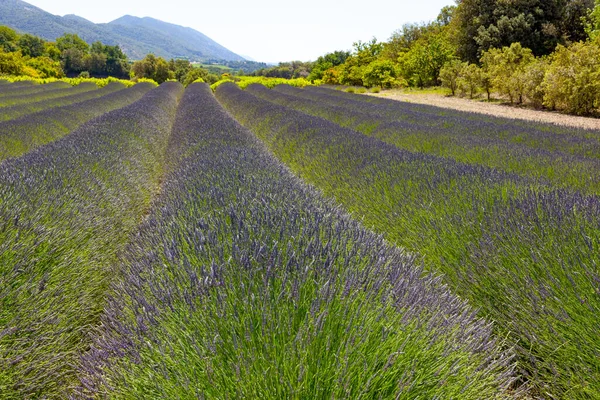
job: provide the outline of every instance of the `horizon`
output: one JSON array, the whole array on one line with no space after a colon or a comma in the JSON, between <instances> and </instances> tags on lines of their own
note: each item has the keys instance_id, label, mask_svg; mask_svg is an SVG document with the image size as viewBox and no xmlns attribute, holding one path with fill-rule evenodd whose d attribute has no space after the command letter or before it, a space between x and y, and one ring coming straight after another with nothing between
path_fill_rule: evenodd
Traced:
<instances>
[{"instance_id":1,"label":"horizon","mask_svg":"<svg viewBox=\"0 0 600 400\"><path fill-rule=\"evenodd\" d=\"M366 13L356 12L365 6L358 1L353 0L341 6L310 0L302 9L319 9L321 11L301 12L293 6L280 6L273 1L267 1L263 7L253 6L237 0L229 4L226 9L213 4L204 6L202 10L213 10L207 14L221 18L204 18L199 23L196 15L206 15L206 12L183 12L184 9L198 8L198 5L185 0L174 0L166 10L158 4L145 4L137 0L124 4L115 0L106 0L100 8L81 3L74 3L61 0L30 0L26 2L52 14L62 16L71 14L84 18L94 23L107 23L127 15L141 18L148 17L197 30L231 51L243 57L271 64L290 61L313 61L324 54L338 50L351 50L354 42L371 40L374 36L379 41L384 41L405 24L431 21L436 18L442 7L456 3L451 0L429 0L414 6L406 0L397 2L379 1L369 4L370 9L386 10L377 18L367 17L361 20L360 16ZM287 15L304 13L310 17L292 19ZM289 23L281 22L282 17L294 21ZM401 13L401 18L394 18Z\"/></svg>"}]
</instances>

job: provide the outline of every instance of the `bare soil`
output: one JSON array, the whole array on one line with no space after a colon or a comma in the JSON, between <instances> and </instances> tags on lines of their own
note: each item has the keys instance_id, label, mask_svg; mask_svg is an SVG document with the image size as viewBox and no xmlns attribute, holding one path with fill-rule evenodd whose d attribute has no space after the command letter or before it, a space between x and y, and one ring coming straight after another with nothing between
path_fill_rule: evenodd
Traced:
<instances>
[{"instance_id":1,"label":"bare soil","mask_svg":"<svg viewBox=\"0 0 600 400\"><path fill-rule=\"evenodd\" d=\"M462 98L445 96L440 94L434 94L428 93L424 94L416 92L412 93L391 90L378 93L370 93L368 95L395 100L434 106L501 117L547 123L577 128L600 130L600 119L594 118L566 115L561 113L543 110L537 110L504 104L490 103Z\"/></svg>"}]
</instances>

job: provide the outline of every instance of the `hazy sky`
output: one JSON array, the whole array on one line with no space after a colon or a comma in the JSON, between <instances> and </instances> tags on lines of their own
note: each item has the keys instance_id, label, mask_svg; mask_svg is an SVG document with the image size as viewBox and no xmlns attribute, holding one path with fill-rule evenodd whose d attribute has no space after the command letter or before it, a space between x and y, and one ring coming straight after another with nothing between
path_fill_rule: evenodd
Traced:
<instances>
[{"instance_id":1,"label":"hazy sky","mask_svg":"<svg viewBox=\"0 0 600 400\"><path fill-rule=\"evenodd\" d=\"M142 17L147 16L196 29L237 54L251 57L257 61L272 62L297 60L308 61L333 50L350 50L354 41L366 41L374 37L381 41L388 39L392 33L405 23L434 20L443 6L454 4L454 0L341 0L336 2L320 0L288 1L267 0L260 2L248 0L210 1L200 2L188 0L149 1L133 0L74 1L69 0L24 0L55 15L75 14L97 23L109 22L126 14Z\"/></svg>"}]
</instances>

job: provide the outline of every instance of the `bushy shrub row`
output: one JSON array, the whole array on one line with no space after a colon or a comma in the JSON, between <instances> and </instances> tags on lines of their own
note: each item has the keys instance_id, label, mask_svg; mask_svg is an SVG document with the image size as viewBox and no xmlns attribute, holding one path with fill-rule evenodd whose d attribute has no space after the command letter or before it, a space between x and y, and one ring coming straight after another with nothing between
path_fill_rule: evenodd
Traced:
<instances>
[{"instance_id":1,"label":"bushy shrub row","mask_svg":"<svg viewBox=\"0 0 600 400\"><path fill-rule=\"evenodd\" d=\"M501 49L491 49L482 55L482 67L472 64L453 61L446 64L439 74L444 86L450 89L453 95L459 92L473 97L480 92L486 92L489 100L491 92L497 92L513 103L523 103L527 101L537 107L544 106L551 109L558 109L577 114L586 115L596 113L600 107L600 40L575 43L567 47L559 46L551 56L536 59L530 50L522 47L518 42Z\"/></svg>"}]
</instances>

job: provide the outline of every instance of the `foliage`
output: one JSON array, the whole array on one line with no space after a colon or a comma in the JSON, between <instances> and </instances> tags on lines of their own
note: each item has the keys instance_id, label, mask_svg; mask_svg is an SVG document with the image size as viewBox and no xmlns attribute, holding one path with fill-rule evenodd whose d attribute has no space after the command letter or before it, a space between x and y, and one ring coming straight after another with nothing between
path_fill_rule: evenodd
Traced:
<instances>
[{"instance_id":1,"label":"foliage","mask_svg":"<svg viewBox=\"0 0 600 400\"><path fill-rule=\"evenodd\" d=\"M563 108L573 113L580 114L590 114L600 106L600 44L579 42L568 47L559 46L551 58L547 71L543 80L544 100L545 105L552 108Z\"/></svg>"},{"instance_id":2,"label":"foliage","mask_svg":"<svg viewBox=\"0 0 600 400\"><path fill-rule=\"evenodd\" d=\"M64 35L56 39L56 45L58 49L62 52L69 50L74 49L84 54L88 52L90 47L87 43L76 34L65 33Z\"/></svg>"},{"instance_id":3,"label":"foliage","mask_svg":"<svg viewBox=\"0 0 600 400\"><path fill-rule=\"evenodd\" d=\"M475 64L470 64L464 63L463 68L459 77L457 81L458 88L462 96L463 95L469 95L469 98L473 99L477 93L479 89L481 83L482 77L482 69Z\"/></svg>"},{"instance_id":4,"label":"foliage","mask_svg":"<svg viewBox=\"0 0 600 400\"><path fill-rule=\"evenodd\" d=\"M459 80L461 77L465 68L468 63L464 63L459 60L454 59L444 64L440 71L439 77L443 87L450 89L452 97L454 96L459 87Z\"/></svg>"},{"instance_id":5,"label":"foliage","mask_svg":"<svg viewBox=\"0 0 600 400\"><path fill-rule=\"evenodd\" d=\"M290 62L282 62L275 66L268 68L262 68L251 73L250 76L260 76L272 78L294 79L299 78L304 78L308 77L313 66L313 63L309 62L295 61Z\"/></svg>"},{"instance_id":6,"label":"foliage","mask_svg":"<svg viewBox=\"0 0 600 400\"><path fill-rule=\"evenodd\" d=\"M160 84L170 79L175 79L175 71L170 70L168 62L161 57L157 57L152 54L148 54L144 59L134 63L131 69L132 77L137 78L144 78L151 79Z\"/></svg>"},{"instance_id":7,"label":"foliage","mask_svg":"<svg viewBox=\"0 0 600 400\"><path fill-rule=\"evenodd\" d=\"M383 49L383 44L378 42L374 37L371 41L367 42L358 41L354 43L354 52L346 59L345 63L341 64L337 67L334 67L338 73L338 81L340 84L354 86L363 86L363 77L368 65L377 60L378 57ZM325 82L329 81L329 77L324 78Z\"/></svg>"},{"instance_id":8,"label":"foliage","mask_svg":"<svg viewBox=\"0 0 600 400\"><path fill-rule=\"evenodd\" d=\"M378 86L382 88L390 88L399 85L397 67L391 61L385 60L375 60L368 65L365 69L362 80L364 85L368 87Z\"/></svg>"},{"instance_id":9,"label":"foliage","mask_svg":"<svg viewBox=\"0 0 600 400\"><path fill-rule=\"evenodd\" d=\"M45 52L45 41L38 37L29 34L25 34L19 37L17 44L23 56L36 58L37 57L41 57Z\"/></svg>"},{"instance_id":10,"label":"foliage","mask_svg":"<svg viewBox=\"0 0 600 400\"><path fill-rule=\"evenodd\" d=\"M26 72L25 67L25 62L22 57L20 53L7 53L0 50L0 74L13 75L22 75Z\"/></svg>"},{"instance_id":11,"label":"foliage","mask_svg":"<svg viewBox=\"0 0 600 400\"><path fill-rule=\"evenodd\" d=\"M482 55L481 60L483 67L492 77L492 82L495 89L502 94L507 96L512 104L516 99L519 104L523 103L523 98L526 88L526 83L525 68L535 60L531 50L526 48L522 47L520 43L514 43L507 47L500 49L491 49L487 51Z\"/></svg>"},{"instance_id":12,"label":"foliage","mask_svg":"<svg viewBox=\"0 0 600 400\"><path fill-rule=\"evenodd\" d=\"M17 45L18 35L16 31L6 26L0 26L0 50L6 52L13 52L17 50Z\"/></svg>"},{"instance_id":13,"label":"foliage","mask_svg":"<svg viewBox=\"0 0 600 400\"><path fill-rule=\"evenodd\" d=\"M405 80L412 86L416 86L421 88L438 84L440 71L443 66L453 58L454 51L447 38L442 33L437 35L429 36L417 40L408 51L401 54L398 60L401 73Z\"/></svg>"},{"instance_id":14,"label":"foliage","mask_svg":"<svg viewBox=\"0 0 600 400\"><path fill-rule=\"evenodd\" d=\"M543 83L549 67L548 59L544 57L540 57L535 59L525 67L523 74L523 78L525 82L525 88L524 93L534 107L539 108L543 106L545 93Z\"/></svg>"},{"instance_id":15,"label":"foliage","mask_svg":"<svg viewBox=\"0 0 600 400\"><path fill-rule=\"evenodd\" d=\"M56 43L47 42L40 38L29 34L20 35L6 27L0 27L0 40L3 44L4 50L8 49L11 55L13 65L10 69L7 65L10 61L4 60L4 70L13 71L8 73L12 75L26 75L36 78L59 78L66 75L76 76L81 74L99 77L111 76L119 78L129 78L129 64L125 55L118 46L108 46L96 41L91 47L75 34L65 34L57 39Z\"/></svg>"},{"instance_id":16,"label":"foliage","mask_svg":"<svg viewBox=\"0 0 600 400\"><path fill-rule=\"evenodd\" d=\"M592 41L600 37L600 0L595 0L595 7L590 12L585 20L585 31L587 35Z\"/></svg>"},{"instance_id":17,"label":"foliage","mask_svg":"<svg viewBox=\"0 0 600 400\"><path fill-rule=\"evenodd\" d=\"M350 52L344 51L334 51L336 52L325 54L324 56L320 56L312 65L310 73L307 78L309 80L312 82L323 79L324 75L326 71L332 68L342 64L350 57Z\"/></svg>"},{"instance_id":18,"label":"foliage","mask_svg":"<svg viewBox=\"0 0 600 400\"><path fill-rule=\"evenodd\" d=\"M544 1L530 0L497 1L493 0L459 0L457 8L453 15L451 25L458 56L464 61L476 63L484 52L492 48L509 47L512 43L519 42L524 46L531 49L533 54L537 56L550 54L555 48L557 44L566 44L570 41L581 40L585 34L581 19L587 15L587 10L593 6L593 0Z\"/></svg>"}]
</instances>

